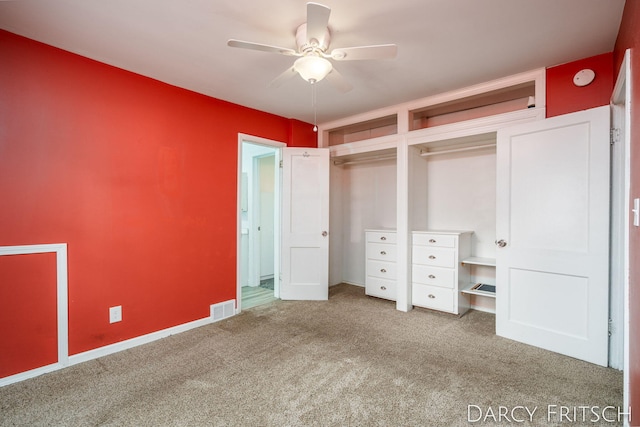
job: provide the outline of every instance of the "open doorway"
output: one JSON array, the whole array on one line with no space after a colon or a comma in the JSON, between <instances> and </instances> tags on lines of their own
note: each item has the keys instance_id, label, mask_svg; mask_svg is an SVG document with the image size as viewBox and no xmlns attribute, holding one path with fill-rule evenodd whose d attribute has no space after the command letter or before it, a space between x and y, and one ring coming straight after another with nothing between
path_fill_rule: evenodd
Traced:
<instances>
[{"instance_id":1,"label":"open doorway","mask_svg":"<svg viewBox=\"0 0 640 427\"><path fill-rule=\"evenodd\" d=\"M239 247L240 257L238 276L240 304L238 308L248 308L271 302L279 297L279 237L280 177L278 164L280 157L280 143L260 139L248 136L241 136L239 143Z\"/></svg>"}]
</instances>

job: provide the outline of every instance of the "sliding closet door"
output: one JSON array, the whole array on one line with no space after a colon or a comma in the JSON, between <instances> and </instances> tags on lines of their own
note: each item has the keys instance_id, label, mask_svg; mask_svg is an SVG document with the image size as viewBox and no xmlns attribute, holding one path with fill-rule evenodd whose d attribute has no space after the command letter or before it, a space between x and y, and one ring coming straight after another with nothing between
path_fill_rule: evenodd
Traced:
<instances>
[{"instance_id":1,"label":"sliding closet door","mask_svg":"<svg viewBox=\"0 0 640 427\"><path fill-rule=\"evenodd\" d=\"M282 173L283 184L282 201L282 275L280 298L291 300L328 300L329 194L329 149L283 148Z\"/></svg>"},{"instance_id":2,"label":"sliding closet door","mask_svg":"<svg viewBox=\"0 0 640 427\"><path fill-rule=\"evenodd\" d=\"M608 273L609 247L609 110L607 106L514 127L498 132L497 163L497 275L496 330L499 335L601 365L606 366L608 359L608 309L609 287Z\"/></svg>"}]
</instances>

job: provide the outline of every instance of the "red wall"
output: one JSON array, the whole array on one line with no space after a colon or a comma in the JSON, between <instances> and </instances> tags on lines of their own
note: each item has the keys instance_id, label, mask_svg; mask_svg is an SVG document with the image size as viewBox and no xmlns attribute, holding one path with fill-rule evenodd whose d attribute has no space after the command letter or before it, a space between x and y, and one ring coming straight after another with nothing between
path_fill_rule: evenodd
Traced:
<instances>
[{"instance_id":1,"label":"red wall","mask_svg":"<svg viewBox=\"0 0 640 427\"><path fill-rule=\"evenodd\" d=\"M605 105L609 104L614 82L613 74L613 53L607 53L548 68L546 72L546 116L551 117ZM586 86L580 87L573 85L574 74L583 69L590 69L594 71L596 76L592 83Z\"/></svg>"},{"instance_id":2,"label":"red wall","mask_svg":"<svg viewBox=\"0 0 640 427\"><path fill-rule=\"evenodd\" d=\"M294 146L316 147L316 137L311 125L210 98L122 70L0 30L0 200L0 246L68 242L69 294L69 350L74 354L209 316L209 305L236 298L236 195L238 132L285 142ZM109 324L107 308L117 305L123 306L123 322ZM18 305L6 314L11 319L22 314ZM2 353L0 364L11 362Z\"/></svg>"},{"instance_id":3,"label":"red wall","mask_svg":"<svg viewBox=\"0 0 640 427\"><path fill-rule=\"evenodd\" d=\"M0 338L0 378L57 362L57 312L56 299L57 295L56 266L56 253L39 253L37 254L0 256Z\"/></svg>"},{"instance_id":4,"label":"red wall","mask_svg":"<svg viewBox=\"0 0 640 427\"><path fill-rule=\"evenodd\" d=\"M614 69L619 70L626 48L631 48L631 105L631 181L630 196L631 200L640 197L640 114L638 110L640 106L640 26L640 0L626 0L622 21L614 51L615 61ZM640 227L636 227L630 224L630 252L629 256L630 268L630 356L630 368L629 373L631 381L630 394L630 400L634 415L632 425L640 426Z\"/></svg>"}]
</instances>

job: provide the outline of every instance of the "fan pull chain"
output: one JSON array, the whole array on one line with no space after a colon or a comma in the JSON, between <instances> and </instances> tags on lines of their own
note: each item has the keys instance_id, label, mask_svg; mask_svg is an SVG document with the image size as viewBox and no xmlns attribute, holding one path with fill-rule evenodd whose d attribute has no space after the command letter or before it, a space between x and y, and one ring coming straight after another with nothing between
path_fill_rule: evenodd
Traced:
<instances>
[{"instance_id":1,"label":"fan pull chain","mask_svg":"<svg viewBox=\"0 0 640 427\"><path fill-rule=\"evenodd\" d=\"M317 132L318 128L317 127L317 117L316 96L316 82L312 82L311 86L312 88L312 103L314 114L314 123L313 132Z\"/></svg>"}]
</instances>

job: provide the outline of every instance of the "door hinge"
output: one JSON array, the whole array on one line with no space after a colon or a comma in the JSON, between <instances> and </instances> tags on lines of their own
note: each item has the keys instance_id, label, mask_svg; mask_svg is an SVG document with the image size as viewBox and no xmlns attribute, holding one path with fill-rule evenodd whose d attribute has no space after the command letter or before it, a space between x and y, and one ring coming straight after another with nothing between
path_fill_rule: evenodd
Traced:
<instances>
[{"instance_id":1,"label":"door hinge","mask_svg":"<svg viewBox=\"0 0 640 427\"><path fill-rule=\"evenodd\" d=\"M612 145L617 142L619 142L620 136L620 129L618 128L611 128L610 131L610 144Z\"/></svg>"},{"instance_id":2,"label":"door hinge","mask_svg":"<svg viewBox=\"0 0 640 427\"><path fill-rule=\"evenodd\" d=\"M613 321L610 317L608 320L608 336L611 337L614 331L614 328Z\"/></svg>"},{"instance_id":3,"label":"door hinge","mask_svg":"<svg viewBox=\"0 0 640 427\"><path fill-rule=\"evenodd\" d=\"M283 160L281 160L283 159L279 160L279 168L283 168Z\"/></svg>"}]
</instances>

